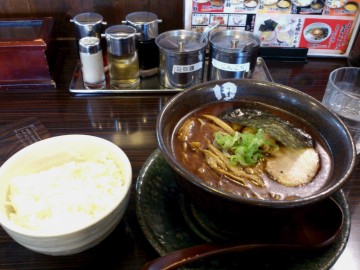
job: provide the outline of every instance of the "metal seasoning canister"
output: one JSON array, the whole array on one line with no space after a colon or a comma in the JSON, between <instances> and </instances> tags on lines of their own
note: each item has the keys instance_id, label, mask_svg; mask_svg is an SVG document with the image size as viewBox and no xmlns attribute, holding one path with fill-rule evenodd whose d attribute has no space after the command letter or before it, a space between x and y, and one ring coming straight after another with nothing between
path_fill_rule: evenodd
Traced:
<instances>
[{"instance_id":1,"label":"metal seasoning canister","mask_svg":"<svg viewBox=\"0 0 360 270\"><path fill-rule=\"evenodd\" d=\"M185 30L174 30L172 31L164 32L157 37L155 41L160 50L160 84L167 88L178 88L182 89L196 85L203 82L204 69L205 63L205 51L208 40L206 37L203 42L200 42L201 33Z\"/></svg>"},{"instance_id":2,"label":"metal seasoning canister","mask_svg":"<svg viewBox=\"0 0 360 270\"><path fill-rule=\"evenodd\" d=\"M148 12L143 11L139 11L128 14L123 22L135 28L139 34L136 38L136 45L138 52L140 75L142 77L149 77L154 75L158 73L159 63L159 49L155 43L155 39L158 35L158 23L162 23L162 20L159 20L156 14Z\"/></svg>"},{"instance_id":3,"label":"metal seasoning canister","mask_svg":"<svg viewBox=\"0 0 360 270\"><path fill-rule=\"evenodd\" d=\"M103 89L106 85L104 69L102 53L100 42L99 38L95 37L85 37L80 39L79 44L79 51L81 63L81 67L83 78L84 85L86 89Z\"/></svg>"},{"instance_id":4,"label":"metal seasoning canister","mask_svg":"<svg viewBox=\"0 0 360 270\"><path fill-rule=\"evenodd\" d=\"M82 13L77 15L72 19L69 21L74 23L75 27L75 33L77 41L84 37L93 36L98 38L101 39L102 27L107 24L107 23L103 21L103 17L100 14L89 12L85 13Z\"/></svg>"},{"instance_id":5,"label":"metal seasoning canister","mask_svg":"<svg viewBox=\"0 0 360 270\"><path fill-rule=\"evenodd\" d=\"M139 72L139 66L138 57L136 49L136 28L126 25L115 25L106 29L105 33L107 45L108 60L109 64L110 83L115 89L134 88L138 87L140 83Z\"/></svg>"},{"instance_id":6,"label":"metal seasoning canister","mask_svg":"<svg viewBox=\"0 0 360 270\"><path fill-rule=\"evenodd\" d=\"M260 43L260 38L252 33L239 30L222 30L210 34L209 40L210 46L210 56L208 74L208 80L216 80L234 78L249 78L254 70L256 65Z\"/></svg>"}]
</instances>

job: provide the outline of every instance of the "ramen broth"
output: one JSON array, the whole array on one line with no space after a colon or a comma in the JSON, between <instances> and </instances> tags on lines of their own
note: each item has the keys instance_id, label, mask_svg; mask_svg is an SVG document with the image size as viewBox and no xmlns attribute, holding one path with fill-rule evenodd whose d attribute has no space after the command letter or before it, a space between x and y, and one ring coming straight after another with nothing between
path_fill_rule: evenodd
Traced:
<instances>
[{"instance_id":1,"label":"ramen broth","mask_svg":"<svg viewBox=\"0 0 360 270\"><path fill-rule=\"evenodd\" d=\"M217 117L227 111L234 109L241 108L242 104L249 103L244 101L238 101L236 102L218 102L200 108L184 117L178 124L173 134L172 141L173 150L175 157L186 170L190 172L210 186L220 190L226 193L230 193L245 197L251 197L270 200L291 200L312 195L324 186L332 170L332 160L325 143L320 135L313 130L310 126L300 119L288 113L276 108L257 102L252 104L256 109L269 111L273 114L282 119L289 122L294 126L303 130L312 136L314 143L313 147L319 155L320 163L320 167L316 175L310 183L296 187L287 187L270 178L263 169L260 175L265 185L262 187L255 184L249 180L247 188L238 184L215 172L206 162L204 156L201 152L193 150L189 145L185 146L186 143L178 138L180 128L185 122L193 117L201 117L205 114L212 115ZM208 140L213 141L214 135L214 130L210 125L214 125L211 121L205 119L206 125L201 125L199 121L194 121L189 134L190 140L198 142L206 149Z\"/></svg>"}]
</instances>

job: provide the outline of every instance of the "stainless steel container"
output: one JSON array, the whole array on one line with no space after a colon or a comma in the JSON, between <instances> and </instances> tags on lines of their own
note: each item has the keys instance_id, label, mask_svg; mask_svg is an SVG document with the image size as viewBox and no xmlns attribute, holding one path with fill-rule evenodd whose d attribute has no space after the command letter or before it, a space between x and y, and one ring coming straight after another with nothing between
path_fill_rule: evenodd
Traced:
<instances>
[{"instance_id":1,"label":"stainless steel container","mask_svg":"<svg viewBox=\"0 0 360 270\"><path fill-rule=\"evenodd\" d=\"M69 21L74 23L75 27L75 32L76 38L79 42L80 38L92 36L101 39L101 35L103 28L103 26L107 24L107 23L103 21L103 17L100 14L89 12L85 13L82 13L77 15L72 19Z\"/></svg>"},{"instance_id":2,"label":"stainless steel container","mask_svg":"<svg viewBox=\"0 0 360 270\"><path fill-rule=\"evenodd\" d=\"M142 41L144 41L154 39L158 36L158 23L162 23L162 20L158 19L157 15L151 12L139 11L140 12L135 12L131 13L126 16L126 21L123 21L123 23L126 23L134 27L140 35L137 36L137 40Z\"/></svg>"},{"instance_id":3,"label":"stainless steel container","mask_svg":"<svg viewBox=\"0 0 360 270\"><path fill-rule=\"evenodd\" d=\"M202 34L186 30L174 30L172 31L164 32L157 37L155 41L160 50L160 84L167 88L177 88L184 89L198 84L203 82L205 61L205 49L208 42L207 37L201 44L199 40L201 35Z\"/></svg>"},{"instance_id":4,"label":"stainless steel container","mask_svg":"<svg viewBox=\"0 0 360 270\"><path fill-rule=\"evenodd\" d=\"M139 34L136 38L136 45L138 52L140 75L142 77L147 77L152 76L158 73L159 65L159 49L155 43L155 39L158 35L158 23L162 23L162 20L159 20L156 14L149 12L143 11L139 11L128 14L123 22L135 28Z\"/></svg>"},{"instance_id":5,"label":"stainless steel container","mask_svg":"<svg viewBox=\"0 0 360 270\"><path fill-rule=\"evenodd\" d=\"M250 32L238 30L220 30L209 35L210 49L210 56L208 74L208 80L216 80L234 78L249 78L254 70L256 65L257 58L260 45L260 38Z\"/></svg>"}]
</instances>

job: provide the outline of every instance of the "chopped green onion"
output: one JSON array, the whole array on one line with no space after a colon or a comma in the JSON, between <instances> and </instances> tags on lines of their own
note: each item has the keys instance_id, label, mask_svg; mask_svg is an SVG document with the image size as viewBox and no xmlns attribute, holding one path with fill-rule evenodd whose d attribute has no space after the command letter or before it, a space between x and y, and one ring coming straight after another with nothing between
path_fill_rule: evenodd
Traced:
<instances>
[{"instance_id":1,"label":"chopped green onion","mask_svg":"<svg viewBox=\"0 0 360 270\"><path fill-rule=\"evenodd\" d=\"M258 129L256 134L244 133L235 132L234 136L226 133L226 134L219 132L215 133L215 141L218 146L222 151L230 154L230 162L233 166L239 164L243 166L251 166L256 164L263 156L263 152L261 147L265 145L273 145L269 140L266 140L264 132L262 129Z\"/></svg>"}]
</instances>

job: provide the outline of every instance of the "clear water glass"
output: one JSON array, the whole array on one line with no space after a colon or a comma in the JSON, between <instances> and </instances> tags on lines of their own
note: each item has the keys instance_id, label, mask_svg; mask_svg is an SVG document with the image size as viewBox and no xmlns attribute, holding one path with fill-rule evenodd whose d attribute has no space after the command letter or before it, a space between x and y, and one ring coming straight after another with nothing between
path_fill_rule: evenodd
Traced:
<instances>
[{"instance_id":1,"label":"clear water glass","mask_svg":"<svg viewBox=\"0 0 360 270\"><path fill-rule=\"evenodd\" d=\"M344 68L339 68L331 72L329 78L322 102L325 106L334 111L343 121L352 135L356 145L357 153L360 154L360 68L354 67L342 67Z\"/></svg>"}]
</instances>

